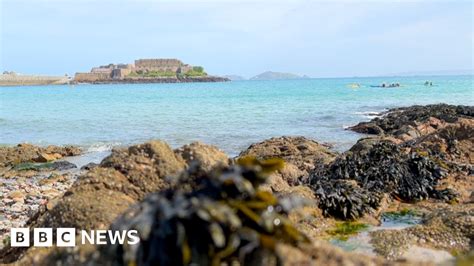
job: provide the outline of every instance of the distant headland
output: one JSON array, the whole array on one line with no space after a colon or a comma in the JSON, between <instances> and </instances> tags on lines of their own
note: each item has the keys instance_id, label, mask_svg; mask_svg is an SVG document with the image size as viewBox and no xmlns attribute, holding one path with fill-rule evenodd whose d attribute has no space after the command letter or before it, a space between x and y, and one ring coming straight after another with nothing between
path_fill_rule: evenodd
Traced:
<instances>
[{"instance_id":1,"label":"distant headland","mask_svg":"<svg viewBox=\"0 0 474 266\"><path fill-rule=\"evenodd\" d=\"M302 79L310 79L310 77L306 75L300 75L291 73L281 72L270 71L266 71L266 72L261 73L252 77L248 79L244 77L237 75L225 75L224 77L228 78L233 81L250 80L281 80Z\"/></svg>"},{"instance_id":2,"label":"distant headland","mask_svg":"<svg viewBox=\"0 0 474 266\"><path fill-rule=\"evenodd\" d=\"M304 76L296 75L298 74L279 72L268 71L264 72L249 79L252 80L275 80L294 79L308 79L309 77L305 75Z\"/></svg>"},{"instance_id":3,"label":"distant headland","mask_svg":"<svg viewBox=\"0 0 474 266\"><path fill-rule=\"evenodd\" d=\"M67 76L54 76L28 75L18 74L12 71L5 71L0 76L0 86L47 85L81 84L85 83L90 84L133 83L174 83L197 82L218 82L231 81L228 78L208 75L202 66L192 66L177 59L139 59L130 64L110 64L102 66L93 67L90 72L79 72L75 74L74 78Z\"/></svg>"}]
</instances>

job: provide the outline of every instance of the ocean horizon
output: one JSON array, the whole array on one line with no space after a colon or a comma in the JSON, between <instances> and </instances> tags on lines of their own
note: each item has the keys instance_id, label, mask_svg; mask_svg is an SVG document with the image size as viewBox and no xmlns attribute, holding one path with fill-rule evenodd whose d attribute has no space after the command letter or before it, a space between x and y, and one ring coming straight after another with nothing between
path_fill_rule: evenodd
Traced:
<instances>
[{"instance_id":1,"label":"ocean horizon","mask_svg":"<svg viewBox=\"0 0 474 266\"><path fill-rule=\"evenodd\" d=\"M377 113L396 107L442 103L470 105L473 100L473 75L455 76L362 77L358 78L326 78L291 80L257 81L238 81L214 83L141 84L71 85L0 87L0 145L13 145L25 142L40 145L78 145L92 152L107 151L114 147L139 143L152 139L161 139L176 147L195 141L215 145L233 157L253 143L280 136L304 136L332 145L336 151L348 150L362 135L344 129L349 126L372 119ZM401 88L376 88L369 86L384 83L400 82ZM432 81L434 86L424 86L426 80ZM353 82L361 85L356 89L350 87Z\"/></svg>"}]
</instances>

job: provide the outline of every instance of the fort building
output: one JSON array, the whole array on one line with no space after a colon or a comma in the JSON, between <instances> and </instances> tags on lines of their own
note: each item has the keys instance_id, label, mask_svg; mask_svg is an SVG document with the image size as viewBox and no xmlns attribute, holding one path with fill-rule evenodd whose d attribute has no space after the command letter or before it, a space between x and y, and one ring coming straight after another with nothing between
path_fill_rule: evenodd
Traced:
<instances>
[{"instance_id":1,"label":"fort building","mask_svg":"<svg viewBox=\"0 0 474 266\"><path fill-rule=\"evenodd\" d=\"M151 76L155 78L159 78L160 72L168 78L173 72L176 78L179 75L186 75L186 73L190 73L194 69L192 65L185 64L181 61L177 59L138 59L132 64L110 64L102 66L93 67L90 72L84 73L75 73L75 82L89 82L113 80L144 78ZM202 76L208 75L202 71ZM196 72L192 72L195 76Z\"/></svg>"}]
</instances>

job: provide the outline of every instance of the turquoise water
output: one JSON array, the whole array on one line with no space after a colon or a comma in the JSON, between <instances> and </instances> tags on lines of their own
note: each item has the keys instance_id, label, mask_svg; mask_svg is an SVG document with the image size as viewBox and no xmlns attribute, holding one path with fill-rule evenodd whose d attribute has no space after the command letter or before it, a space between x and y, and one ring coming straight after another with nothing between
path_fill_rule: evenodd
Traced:
<instances>
[{"instance_id":1,"label":"turquoise water","mask_svg":"<svg viewBox=\"0 0 474 266\"><path fill-rule=\"evenodd\" d=\"M25 142L42 145L53 144L74 144L84 146L92 150L104 150L116 145L125 145L142 142L151 139L163 139L175 147L197 140L216 145L230 154L235 155L250 144L270 137L286 135L301 135L313 138L319 141L334 144L337 150L347 149L361 136L343 128L370 119L370 112L382 111L387 108L432 103L473 104L473 76L443 76L439 77L353 78L271 81L244 81L220 83L164 84L105 85L2 87L0 91L0 144L13 144ZM372 88L368 86L385 82L400 82L403 86L399 88ZM355 82L364 85L358 89L350 89L346 85ZM424 80L432 80L436 86L430 87L423 86Z\"/></svg>"}]
</instances>

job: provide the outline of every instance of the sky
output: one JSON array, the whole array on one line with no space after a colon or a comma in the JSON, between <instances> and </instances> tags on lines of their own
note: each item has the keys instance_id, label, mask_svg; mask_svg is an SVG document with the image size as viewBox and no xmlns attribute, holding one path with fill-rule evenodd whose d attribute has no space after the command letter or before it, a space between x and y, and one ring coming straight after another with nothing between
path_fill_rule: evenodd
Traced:
<instances>
[{"instance_id":1,"label":"sky","mask_svg":"<svg viewBox=\"0 0 474 266\"><path fill-rule=\"evenodd\" d=\"M473 0L417 1L352 0L314 1L292 0L285 1L273 0L248 1L224 0L193 1L189 0L100 0L0 0L0 69L31 74L63 75L89 71L93 66L115 63L130 63L139 58L177 58L186 63L203 66L209 73L219 75L233 74L251 77L267 70L304 74L315 77L372 76L417 71L473 70Z\"/></svg>"}]
</instances>

